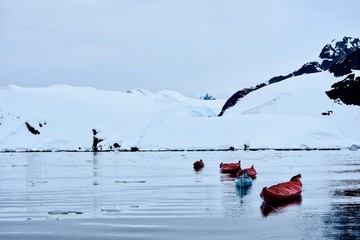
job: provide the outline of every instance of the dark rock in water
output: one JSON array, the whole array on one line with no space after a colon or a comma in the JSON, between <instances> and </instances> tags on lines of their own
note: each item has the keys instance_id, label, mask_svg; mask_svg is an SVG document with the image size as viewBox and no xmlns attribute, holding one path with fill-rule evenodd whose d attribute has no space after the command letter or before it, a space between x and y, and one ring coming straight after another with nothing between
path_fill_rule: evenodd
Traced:
<instances>
[{"instance_id":1,"label":"dark rock in water","mask_svg":"<svg viewBox=\"0 0 360 240\"><path fill-rule=\"evenodd\" d=\"M339 99L342 102L347 105L356 105L360 106L360 77L355 78L355 74L350 74L342 81L336 83L331 86L333 89L326 91L326 93L330 99L337 100Z\"/></svg>"},{"instance_id":2,"label":"dark rock in water","mask_svg":"<svg viewBox=\"0 0 360 240\"><path fill-rule=\"evenodd\" d=\"M92 148L94 152L97 152L98 150L98 144L104 140L102 139L97 137L96 134L99 133L95 130L97 129L92 129L93 135L93 141ZM100 148L102 148L101 145Z\"/></svg>"}]
</instances>

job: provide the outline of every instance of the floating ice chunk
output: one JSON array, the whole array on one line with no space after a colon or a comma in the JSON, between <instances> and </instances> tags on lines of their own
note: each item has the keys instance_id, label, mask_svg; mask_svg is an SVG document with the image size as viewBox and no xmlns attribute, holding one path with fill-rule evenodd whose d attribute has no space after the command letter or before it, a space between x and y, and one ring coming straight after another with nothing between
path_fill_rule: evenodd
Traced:
<instances>
[{"instance_id":1,"label":"floating ice chunk","mask_svg":"<svg viewBox=\"0 0 360 240\"><path fill-rule=\"evenodd\" d=\"M83 212L77 211L68 211L68 214L74 213L72 214L79 214L77 215L82 214L83 214Z\"/></svg>"},{"instance_id":2,"label":"floating ice chunk","mask_svg":"<svg viewBox=\"0 0 360 240\"><path fill-rule=\"evenodd\" d=\"M353 144L352 146L351 144L350 150L355 151L358 149L360 149L360 146L355 144Z\"/></svg>"},{"instance_id":3,"label":"floating ice chunk","mask_svg":"<svg viewBox=\"0 0 360 240\"><path fill-rule=\"evenodd\" d=\"M114 208L102 208L101 211L104 212L110 212L108 213L113 212L120 212L121 210L120 206L118 205Z\"/></svg>"},{"instance_id":4,"label":"floating ice chunk","mask_svg":"<svg viewBox=\"0 0 360 240\"><path fill-rule=\"evenodd\" d=\"M309 145L308 147L306 144L301 144L300 147L300 149L307 150L305 149L309 149Z\"/></svg>"},{"instance_id":5,"label":"floating ice chunk","mask_svg":"<svg viewBox=\"0 0 360 240\"><path fill-rule=\"evenodd\" d=\"M118 209L104 209L106 208L100 210L103 212L119 212L122 210Z\"/></svg>"},{"instance_id":6,"label":"floating ice chunk","mask_svg":"<svg viewBox=\"0 0 360 240\"><path fill-rule=\"evenodd\" d=\"M49 211L48 214L53 215L65 215L73 213L76 214L83 214L82 212L78 211L67 211L59 210L55 210L53 211Z\"/></svg>"},{"instance_id":7,"label":"floating ice chunk","mask_svg":"<svg viewBox=\"0 0 360 240\"><path fill-rule=\"evenodd\" d=\"M121 181L115 181L115 183L144 183L147 181L141 180L137 181L139 180L123 180Z\"/></svg>"},{"instance_id":8,"label":"floating ice chunk","mask_svg":"<svg viewBox=\"0 0 360 240\"><path fill-rule=\"evenodd\" d=\"M60 214L64 215L68 214L68 211L56 210L54 211L49 211L48 214L53 215L59 215Z\"/></svg>"}]
</instances>

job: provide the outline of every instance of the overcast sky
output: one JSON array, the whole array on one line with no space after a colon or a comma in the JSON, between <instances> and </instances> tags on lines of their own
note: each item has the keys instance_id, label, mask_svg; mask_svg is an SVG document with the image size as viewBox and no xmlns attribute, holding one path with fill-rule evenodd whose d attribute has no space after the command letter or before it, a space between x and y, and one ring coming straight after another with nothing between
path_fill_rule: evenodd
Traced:
<instances>
[{"instance_id":1,"label":"overcast sky","mask_svg":"<svg viewBox=\"0 0 360 240\"><path fill-rule=\"evenodd\" d=\"M174 90L191 97L199 97L207 92L218 98L227 98L241 88L255 85L277 75L286 74L296 69L306 62L316 60L323 46L335 38L340 40L343 36L360 37L358 14L360 2L356 0L304 0L300 1L286 0L271 1L267 0L248 1L242 0L68 0L0 0L0 86L11 84L27 87L42 87L57 84L64 84L122 91L141 88L154 92L162 90Z\"/></svg>"}]
</instances>

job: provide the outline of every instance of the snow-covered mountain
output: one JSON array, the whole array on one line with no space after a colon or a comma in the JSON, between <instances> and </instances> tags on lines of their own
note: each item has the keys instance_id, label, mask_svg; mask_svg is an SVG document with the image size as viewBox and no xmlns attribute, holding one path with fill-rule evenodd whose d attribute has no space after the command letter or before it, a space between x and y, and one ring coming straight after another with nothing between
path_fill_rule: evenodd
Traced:
<instances>
[{"instance_id":1,"label":"snow-covered mountain","mask_svg":"<svg viewBox=\"0 0 360 240\"><path fill-rule=\"evenodd\" d=\"M154 94L142 89L124 92L103 91L91 88L86 88L58 85L46 88L24 88L11 85L0 89L0 150L20 151L37 150L92 150L93 142L95 138L103 140L98 145L99 149L108 150L121 145L120 149L129 149L133 147L140 147L144 149L155 149L185 147L182 144L178 145L179 139L191 138L197 124L201 125L200 119L209 119L215 116L220 109L224 101L215 100L207 101L187 98L178 93L171 91L164 91ZM192 119L192 125L188 122ZM207 147L206 143L201 146Z\"/></svg>"},{"instance_id":2,"label":"snow-covered mountain","mask_svg":"<svg viewBox=\"0 0 360 240\"><path fill-rule=\"evenodd\" d=\"M127 150L139 148L143 150L192 149L216 149L243 148L245 144L253 148L334 148L349 147L354 144L359 144L359 110L354 106L349 110L342 110L343 105L328 101L327 96L311 90L319 88L325 90L326 78L319 78L324 81L315 80L326 72L307 79L303 76L303 81L286 81L255 92L243 99L244 103L231 109L222 117L216 116L226 100L215 100L209 101L187 98L175 92L165 91L154 94L144 90L137 90L126 93L120 92L102 91L90 88L82 88L67 86L54 86L46 88L24 88L16 86L1 87L0 94L1 107L0 116L0 151L55 151L59 150L92 151L94 142L99 150ZM329 115L321 115L320 112L334 111ZM346 121L345 129L338 128Z\"/></svg>"},{"instance_id":3,"label":"snow-covered mountain","mask_svg":"<svg viewBox=\"0 0 360 240\"><path fill-rule=\"evenodd\" d=\"M225 111L233 106L238 102L245 96L251 92L255 91L266 86L294 77L300 76L306 74L316 73L326 71L335 72L330 68L341 60L346 58L348 56L354 55L353 53L360 49L360 38L344 37L341 40L337 41L335 39L331 41L331 43L324 46L319 55L319 61L313 61L306 63L297 70L290 73L286 75L282 75L273 77L267 81L252 87L245 88L236 92L227 100L219 114L221 117L225 112ZM352 64L352 69L360 70L360 66L355 67L355 64ZM343 64L339 69L348 69ZM341 76L345 74L341 75L334 73L335 76ZM346 71L345 75L346 74L352 71ZM350 64L346 64L349 66Z\"/></svg>"},{"instance_id":4,"label":"snow-covered mountain","mask_svg":"<svg viewBox=\"0 0 360 240\"><path fill-rule=\"evenodd\" d=\"M347 105L338 99L334 100L330 99L326 93L337 80L330 72L322 72L321 73L304 75L289 79L266 87L253 92L247 95L237 104L226 111L223 117L228 117L250 115L255 115L263 121L261 122L269 128L275 128L275 131L286 131L290 134L296 133L297 137L300 138L304 135L309 138L325 139L335 137L321 130L319 126L331 124L346 135L354 139L359 139L360 133L360 107L356 105ZM305 129L313 128L315 125L319 125L318 131L313 131L310 137ZM276 139L278 134L282 135L284 133L278 133L274 132L273 138Z\"/></svg>"},{"instance_id":5,"label":"snow-covered mountain","mask_svg":"<svg viewBox=\"0 0 360 240\"><path fill-rule=\"evenodd\" d=\"M246 147L255 148L293 149L349 148L360 144L360 107L354 102L358 100L357 91L349 91L349 86L355 89L359 80L355 75L359 73L354 66L357 49L331 65L330 71L322 70L313 74L302 74L295 77L290 77L284 81L278 81L250 91L242 96L241 100L225 111L222 117L217 116L227 100L223 99L209 101L188 98L176 92L168 91L152 93L143 89L138 89L126 92L105 91L94 89L60 85L44 88L25 88L13 85L0 87L0 151L53 151L134 150L197 150L242 149ZM353 75L347 75L342 82L331 73L343 69L342 65L349 66L348 60L352 64L350 68ZM348 100L349 95L353 96Z\"/></svg>"}]
</instances>

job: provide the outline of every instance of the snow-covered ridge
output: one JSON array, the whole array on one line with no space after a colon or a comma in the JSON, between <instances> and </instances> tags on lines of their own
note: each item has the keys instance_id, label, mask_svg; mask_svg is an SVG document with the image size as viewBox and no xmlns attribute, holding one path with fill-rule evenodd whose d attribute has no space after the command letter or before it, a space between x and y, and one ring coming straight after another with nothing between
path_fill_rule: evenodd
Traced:
<instances>
[{"instance_id":1,"label":"snow-covered ridge","mask_svg":"<svg viewBox=\"0 0 360 240\"><path fill-rule=\"evenodd\" d=\"M45 88L25 88L12 85L0 88L0 99L2 103L0 110L0 150L22 151L35 150L92 150L93 129L97 129L98 137L103 139L100 145L104 149L108 149L116 143L127 149L134 146L147 148L142 143L148 138L147 133L160 134L161 128L168 119L172 118L179 119L189 117L215 117L224 101L220 100L211 102L188 98L178 93L171 91L164 91L154 94L142 89L143 94L132 94L121 92L97 90L93 88L85 88L62 85L58 85ZM41 133L35 135L30 132L26 126L30 126ZM132 91L138 93L140 91Z\"/></svg>"},{"instance_id":2,"label":"snow-covered ridge","mask_svg":"<svg viewBox=\"0 0 360 240\"><path fill-rule=\"evenodd\" d=\"M227 111L224 116L229 116L249 114L265 114L275 116L309 117L314 119L318 119L326 122L326 124L332 124L347 136L354 139L359 139L360 131L360 107L355 105L345 105L338 101L334 101L327 96L325 92L331 89L331 85L339 80L327 71L315 74L305 75L283 81L258 90L244 97L241 102ZM293 119L298 123L300 128L304 122ZM281 121L285 127L288 123ZM272 122L268 122L269 125L275 124ZM289 128L285 131L292 131ZM353 72L358 74L358 70Z\"/></svg>"},{"instance_id":3,"label":"snow-covered ridge","mask_svg":"<svg viewBox=\"0 0 360 240\"><path fill-rule=\"evenodd\" d=\"M303 64L299 69L285 75L281 75L273 77L267 81L258 84L254 87L245 88L236 92L227 100L218 116L223 116L225 111L230 108L237 104L243 97L250 93L259 89L267 86L273 84L286 80L290 78L300 76L305 74L309 74L318 73L323 71L327 71L334 72L332 68L336 63L345 58L350 57L357 51L359 51L360 43L360 38L344 37L341 40L337 41L335 39L329 44L325 45L319 55L319 61L313 61ZM337 69L335 75L336 76L341 76L345 73L350 73L352 69L359 70L358 61L349 60L347 64L339 68L346 68L344 69ZM342 75L338 73L338 72L342 72Z\"/></svg>"},{"instance_id":4,"label":"snow-covered ridge","mask_svg":"<svg viewBox=\"0 0 360 240\"><path fill-rule=\"evenodd\" d=\"M341 105L330 102L324 105L325 94L321 94L324 88L321 82L310 87L306 87L313 79L298 81L294 80L268 87L255 92L244 99L245 104L233 109L220 119L217 115L224 103L225 99L208 101L188 98L176 92L168 90L154 93L141 89L125 92L107 91L87 88L59 85L43 88L25 88L12 85L0 88L0 151L92 151L95 137L98 141L97 146L99 150L128 150L132 148L144 150L160 150L227 149L231 147L242 149L245 144L253 148L346 148L360 143L358 129L359 110L356 108L344 110ZM329 117L320 114L330 110L334 111ZM321 89L311 93L310 89ZM345 117L350 124L344 124ZM313 76L319 76L325 73L320 73Z\"/></svg>"}]
</instances>

